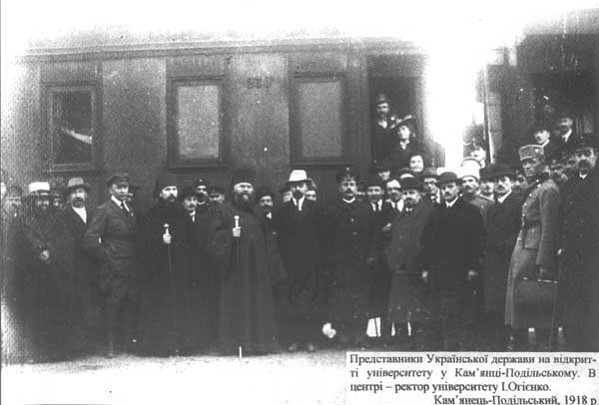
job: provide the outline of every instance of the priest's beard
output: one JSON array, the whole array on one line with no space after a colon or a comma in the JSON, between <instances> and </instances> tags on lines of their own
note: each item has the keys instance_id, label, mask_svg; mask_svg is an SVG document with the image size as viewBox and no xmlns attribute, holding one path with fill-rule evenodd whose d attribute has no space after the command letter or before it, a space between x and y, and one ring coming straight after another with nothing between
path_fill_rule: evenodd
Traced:
<instances>
[{"instance_id":1,"label":"priest's beard","mask_svg":"<svg viewBox=\"0 0 599 405\"><path fill-rule=\"evenodd\" d=\"M252 193L241 192L243 193L237 193L233 194L233 204L239 209L245 211L251 212L253 208L254 203L253 202Z\"/></svg>"}]
</instances>

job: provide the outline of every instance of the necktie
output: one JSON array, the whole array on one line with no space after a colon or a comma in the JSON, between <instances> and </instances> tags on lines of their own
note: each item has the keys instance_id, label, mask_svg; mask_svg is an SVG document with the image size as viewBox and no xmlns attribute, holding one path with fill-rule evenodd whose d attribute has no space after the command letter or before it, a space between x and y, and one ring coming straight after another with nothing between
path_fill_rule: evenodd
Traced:
<instances>
[{"instance_id":1,"label":"necktie","mask_svg":"<svg viewBox=\"0 0 599 405\"><path fill-rule=\"evenodd\" d=\"M121 208L125 214L125 215L129 215L129 211L124 202L121 202Z\"/></svg>"}]
</instances>

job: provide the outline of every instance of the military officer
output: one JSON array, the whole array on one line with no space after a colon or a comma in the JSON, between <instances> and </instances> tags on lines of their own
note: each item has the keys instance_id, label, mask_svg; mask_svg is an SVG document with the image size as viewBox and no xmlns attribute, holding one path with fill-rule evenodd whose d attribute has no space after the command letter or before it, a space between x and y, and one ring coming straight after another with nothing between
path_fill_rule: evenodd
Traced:
<instances>
[{"instance_id":1,"label":"military officer","mask_svg":"<svg viewBox=\"0 0 599 405\"><path fill-rule=\"evenodd\" d=\"M546 171L543 147L538 145L525 145L519 149L519 155L523 170L529 184L524 194L521 217L521 226L511 258L508 276L505 316L506 325L510 326L512 330L508 345L508 350L515 350L521 344L528 328L533 328L549 330L552 325L553 305L541 308L536 305L518 305L522 297L518 294L519 286L523 285L523 280L550 280L555 276L557 268L556 252L557 252L559 189Z\"/></svg>"}]
</instances>

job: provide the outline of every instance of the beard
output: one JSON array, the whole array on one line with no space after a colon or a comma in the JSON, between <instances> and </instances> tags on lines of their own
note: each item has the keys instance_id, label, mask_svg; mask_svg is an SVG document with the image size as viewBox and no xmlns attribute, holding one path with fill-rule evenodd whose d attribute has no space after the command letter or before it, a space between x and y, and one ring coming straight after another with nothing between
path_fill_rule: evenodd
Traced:
<instances>
[{"instance_id":1,"label":"beard","mask_svg":"<svg viewBox=\"0 0 599 405\"><path fill-rule=\"evenodd\" d=\"M237 194L237 193L233 195L233 204L239 209L245 211L252 211L254 203L251 197L251 194L245 193L241 193Z\"/></svg>"},{"instance_id":2,"label":"beard","mask_svg":"<svg viewBox=\"0 0 599 405\"><path fill-rule=\"evenodd\" d=\"M301 191L294 191L292 194L295 199L297 200L301 199L304 195Z\"/></svg>"}]
</instances>

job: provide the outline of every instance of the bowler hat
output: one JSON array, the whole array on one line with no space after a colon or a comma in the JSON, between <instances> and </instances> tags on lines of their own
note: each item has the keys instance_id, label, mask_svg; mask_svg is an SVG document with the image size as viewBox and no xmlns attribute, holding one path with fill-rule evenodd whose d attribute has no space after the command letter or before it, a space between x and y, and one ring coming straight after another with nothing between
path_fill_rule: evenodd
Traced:
<instances>
[{"instance_id":1,"label":"bowler hat","mask_svg":"<svg viewBox=\"0 0 599 405\"><path fill-rule=\"evenodd\" d=\"M129 175L126 173L121 173L123 172L119 173L115 173L113 174L108 178L106 183L107 187L109 187L114 184L127 183L129 183Z\"/></svg>"},{"instance_id":2,"label":"bowler hat","mask_svg":"<svg viewBox=\"0 0 599 405\"><path fill-rule=\"evenodd\" d=\"M438 181L438 185L441 185L453 182L458 183L460 179L458 177L456 173L452 171L446 171L439 176Z\"/></svg>"},{"instance_id":3,"label":"bowler hat","mask_svg":"<svg viewBox=\"0 0 599 405\"><path fill-rule=\"evenodd\" d=\"M491 166L488 166L480 168L479 173L481 182L482 181L489 181L491 180L493 167Z\"/></svg>"},{"instance_id":4,"label":"bowler hat","mask_svg":"<svg viewBox=\"0 0 599 405\"><path fill-rule=\"evenodd\" d=\"M433 178L437 180L439 176L438 175L436 169L432 167L428 167L423 170L422 175L421 174L422 179L429 178Z\"/></svg>"},{"instance_id":5,"label":"bowler hat","mask_svg":"<svg viewBox=\"0 0 599 405\"><path fill-rule=\"evenodd\" d=\"M375 103L376 105L385 103L389 103L389 101L387 97L384 93L381 93L377 95L375 99Z\"/></svg>"},{"instance_id":6,"label":"bowler hat","mask_svg":"<svg viewBox=\"0 0 599 405\"><path fill-rule=\"evenodd\" d=\"M371 175L366 183L367 187L379 187L384 188L384 185L382 181L378 175Z\"/></svg>"},{"instance_id":7,"label":"bowler hat","mask_svg":"<svg viewBox=\"0 0 599 405\"><path fill-rule=\"evenodd\" d=\"M186 198L194 196L198 198L198 194L195 188L196 187L186 186L183 188L179 194L178 198L181 202L182 201Z\"/></svg>"},{"instance_id":8,"label":"bowler hat","mask_svg":"<svg viewBox=\"0 0 599 405\"><path fill-rule=\"evenodd\" d=\"M500 163L490 166L490 169L491 167L490 176L491 181L500 177L506 176L510 178L516 178L516 171L512 169L511 169L509 165Z\"/></svg>"},{"instance_id":9,"label":"bowler hat","mask_svg":"<svg viewBox=\"0 0 599 405\"><path fill-rule=\"evenodd\" d=\"M70 193L71 191L75 189L82 188L89 192L90 188L91 188L89 184L85 182L83 178L81 177L73 177L68 180L66 187L66 193Z\"/></svg>"},{"instance_id":10,"label":"bowler hat","mask_svg":"<svg viewBox=\"0 0 599 405\"><path fill-rule=\"evenodd\" d=\"M406 177L400 180L401 189L404 190L414 190L421 191L422 189L422 185L420 181L413 177Z\"/></svg>"},{"instance_id":11,"label":"bowler hat","mask_svg":"<svg viewBox=\"0 0 599 405\"><path fill-rule=\"evenodd\" d=\"M225 189L222 187L217 185L213 185L208 188L208 193L210 194L217 193L221 194L225 194Z\"/></svg>"},{"instance_id":12,"label":"bowler hat","mask_svg":"<svg viewBox=\"0 0 599 405\"><path fill-rule=\"evenodd\" d=\"M394 177L400 180L407 177L415 177L415 174L410 169L406 168L400 168L394 175Z\"/></svg>"}]
</instances>

